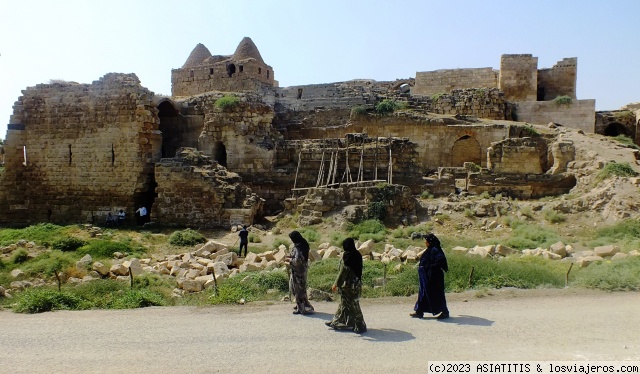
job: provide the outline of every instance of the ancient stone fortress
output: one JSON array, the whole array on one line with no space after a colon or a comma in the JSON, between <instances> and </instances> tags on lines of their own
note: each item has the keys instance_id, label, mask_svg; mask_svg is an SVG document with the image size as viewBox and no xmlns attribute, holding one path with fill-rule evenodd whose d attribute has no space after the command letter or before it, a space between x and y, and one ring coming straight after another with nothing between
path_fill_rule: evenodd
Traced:
<instances>
[{"instance_id":1,"label":"ancient stone fortress","mask_svg":"<svg viewBox=\"0 0 640 374\"><path fill-rule=\"evenodd\" d=\"M278 88L273 68L265 63L252 40L244 37L233 55L212 55L204 45L198 44L181 68L172 70L172 97L160 97L143 87L135 75L110 73L90 84L58 82L26 88L15 103L5 140L5 160L0 182L0 225L25 225L39 222L68 223L102 222L109 212L125 211L130 224L136 209L144 205L151 213L151 220L163 225L205 228L252 223L261 216L286 210L299 212L301 224L317 223L326 212L340 210L353 218L364 217L373 206L383 210L389 219L411 221L415 216L415 194L445 195L465 190L471 193L501 193L519 198L534 198L568 192L577 181L566 169L575 152L572 144L555 135L539 135L523 122L561 125L592 133L627 134L636 139L637 113L622 118L611 111L596 118L594 100L576 100L577 58L564 59L550 69L537 69L537 58L527 55L502 55L499 71L490 68L442 70L416 73L416 77L388 82L364 80ZM375 107L386 100L396 102L398 111L380 114ZM556 96L570 98L557 103Z\"/></svg>"}]
</instances>

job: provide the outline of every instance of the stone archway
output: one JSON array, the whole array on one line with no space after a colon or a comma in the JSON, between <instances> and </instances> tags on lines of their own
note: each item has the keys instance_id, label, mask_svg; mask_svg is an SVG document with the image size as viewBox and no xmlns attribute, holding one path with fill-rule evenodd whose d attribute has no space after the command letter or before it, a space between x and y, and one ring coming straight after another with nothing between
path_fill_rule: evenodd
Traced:
<instances>
[{"instance_id":1,"label":"stone archway","mask_svg":"<svg viewBox=\"0 0 640 374\"><path fill-rule=\"evenodd\" d=\"M482 151L479 142L474 138L468 135L464 135L455 142L451 150L452 158L452 166L457 167L462 167L465 162L472 162L478 165L482 165Z\"/></svg>"},{"instance_id":2,"label":"stone archway","mask_svg":"<svg viewBox=\"0 0 640 374\"><path fill-rule=\"evenodd\" d=\"M159 110L158 115L160 122L159 128L162 133L162 145L161 158L167 158L174 157L178 148L182 146L181 142L184 129L179 116L179 112L170 100L167 99L162 101L158 104L157 109Z\"/></svg>"},{"instance_id":3,"label":"stone archway","mask_svg":"<svg viewBox=\"0 0 640 374\"><path fill-rule=\"evenodd\" d=\"M227 156L226 147L223 142L219 141L214 144L212 153L214 160L218 162L221 166L227 167Z\"/></svg>"},{"instance_id":4,"label":"stone archway","mask_svg":"<svg viewBox=\"0 0 640 374\"><path fill-rule=\"evenodd\" d=\"M615 137L621 135L622 135L633 138L633 136L630 132L628 128L622 124L617 122L608 123L604 130L604 135L609 136Z\"/></svg>"}]
</instances>

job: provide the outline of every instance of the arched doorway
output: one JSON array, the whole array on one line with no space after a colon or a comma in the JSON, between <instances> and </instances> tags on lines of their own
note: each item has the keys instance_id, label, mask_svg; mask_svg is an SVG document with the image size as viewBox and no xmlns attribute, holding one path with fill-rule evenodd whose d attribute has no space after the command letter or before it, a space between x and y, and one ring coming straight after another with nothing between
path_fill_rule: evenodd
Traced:
<instances>
[{"instance_id":1,"label":"arched doorway","mask_svg":"<svg viewBox=\"0 0 640 374\"><path fill-rule=\"evenodd\" d=\"M604 131L604 135L614 137L621 135L627 136L628 137L632 137L627 127L626 127L620 123L616 122L611 122L613 123L610 123L606 126Z\"/></svg>"},{"instance_id":2,"label":"arched doorway","mask_svg":"<svg viewBox=\"0 0 640 374\"><path fill-rule=\"evenodd\" d=\"M158 115L160 122L159 128L162 133L162 145L161 158L167 158L174 157L177 150L180 146L182 139L183 126L182 126L178 111L169 100L164 100L156 107L159 111Z\"/></svg>"},{"instance_id":3,"label":"arched doorway","mask_svg":"<svg viewBox=\"0 0 640 374\"><path fill-rule=\"evenodd\" d=\"M212 153L215 161L216 161L222 166L227 167L227 154L225 144L220 141L218 141L214 146L213 152Z\"/></svg>"},{"instance_id":4,"label":"arched doorway","mask_svg":"<svg viewBox=\"0 0 640 374\"><path fill-rule=\"evenodd\" d=\"M452 155L452 166L457 167L462 167L465 162L472 162L478 165L482 165L482 151L479 142L475 139L468 135L465 135L458 139L454 144L451 151Z\"/></svg>"}]
</instances>

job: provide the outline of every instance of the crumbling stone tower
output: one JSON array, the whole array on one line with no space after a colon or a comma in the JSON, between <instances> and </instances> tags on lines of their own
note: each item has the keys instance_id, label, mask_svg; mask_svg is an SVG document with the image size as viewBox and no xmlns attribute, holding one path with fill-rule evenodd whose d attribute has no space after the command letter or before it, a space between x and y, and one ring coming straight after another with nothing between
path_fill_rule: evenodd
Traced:
<instances>
[{"instance_id":1,"label":"crumbling stone tower","mask_svg":"<svg viewBox=\"0 0 640 374\"><path fill-rule=\"evenodd\" d=\"M212 91L234 92L249 91L256 91L262 86L277 87L277 83L274 79L273 68L264 62L256 46L249 37L244 37L238 46L234 54L230 56L212 55L208 49L202 44L198 44L193 50L182 68L172 70L172 96L189 96Z\"/></svg>"}]
</instances>

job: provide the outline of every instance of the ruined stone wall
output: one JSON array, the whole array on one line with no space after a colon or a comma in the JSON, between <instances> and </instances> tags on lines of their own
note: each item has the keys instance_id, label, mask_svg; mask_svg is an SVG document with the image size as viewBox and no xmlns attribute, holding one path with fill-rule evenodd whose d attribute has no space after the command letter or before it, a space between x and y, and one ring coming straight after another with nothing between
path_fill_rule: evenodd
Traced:
<instances>
[{"instance_id":1,"label":"ruined stone wall","mask_svg":"<svg viewBox=\"0 0 640 374\"><path fill-rule=\"evenodd\" d=\"M498 84L498 72L490 68L469 68L467 69L445 69L433 71L416 73L415 86L412 91L412 95L431 96L437 94L441 94L450 93L455 90L474 88L497 88Z\"/></svg>"},{"instance_id":2,"label":"ruined stone wall","mask_svg":"<svg viewBox=\"0 0 640 374\"><path fill-rule=\"evenodd\" d=\"M204 113L204 123L203 130L198 139L198 149L211 156L230 170L245 175L251 175L259 171L264 171L272 169L274 165L275 150L277 143L282 137L271 124L274 116L274 112L271 107L260 102L250 95L237 95L239 102L235 105L225 109L216 107L215 102L221 96L217 94L207 94L198 97Z\"/></svg>"},{"instance_id":3,"label":"ruined stone wall","mask_svg":"<svg viewBox=\"0 0 640 374\"><path fill-rule=\"evenodd\" d=\"M556 196L569 193L576 184L576 177L572 174L566 173L553 175L547 174L536 175L532 174L513 174L506 178L503 175L490 173L471 173L468 178L467 190L472 194L479 195L486 192L492 195L500 194L514 198L521 199L537 199L548 196Z\"/></svg>"},{"instance_id":4,"label":"ruined stone wall","mask_svg":"<svg viewBox=\"0 0 640 374\"><path fill-rule=\"evenodd\" d=\"M329 109L350 109L355 106L364 105L374 105L376 101L376 92L383 91L375 81L351 81L326 84L320 84L297 86L293 86L275 89L276 99L277 105L283 109L303 112L314 110L318 108Z\"/></svg>"},{"instance_id":5,"label":"ruined stone wall","mask_svg":"<svg viewBox=\"0 0 640 374\"><path fill-rule=\"evenodd\" d=\"M439 95L432 97L431 106L424 108L430 112L440 114L464 115L490 119L507 120L511 120L511 106L505 99L503 94L496 88L492 89L476 89L454 90L450 94L444 95Z\"/></svg>"},{"instance_id":6,"label":"ruined stone wall","mask_svg":"<svg viewBox=\"0 0 640 374\"><path fill-rule=\"evenodd\" d=\"M409 139L415 146L416 155L414 163L420 171L418 175L441 166L462 166L464 162L474 162L486 167L486 150L493 142L507 138L509 133L509 126L499 125L474 124L473 122L445 118L420 116L407 112L402 112L384 116L371 115L357 116L351 119L346 126L321 129L325 138L340 138L349 133L358 132L364 133L372 138L389 136ZM474 147L473 154L478 155L473 159L461 159L454 157L461 142L466 143L465 148ZM309 130L302 134L312 134ZM314 139L322 139L322 136L318 136Z\"/></svg>"},{"instance_id":7,"label":"ruined stone wall","mask_svg":"<svg viewBox=\"0 0 640 374\"><path fill-rule=\"evenodd\" d=\"M538 58L534 57L530 54L507 54L501 56L499 79L498 88L504 93L506 100L513 101L537 101L537 80L538 72L537 68L538 62Z\"/></svg>"},{"instance_id":8,"label":"ruined stone wall","mask_svg":"<svg viewBox=\"0 0 640 374\"><path fill-rule=\"evenodd\" d=\"M231 172L211 161L209 157L201 155L196 151L183 148L178 151L178 155L171 159L163 159L155 166L155 179L158 185L156 190L158 195L151 213L151 219L155 222L168 226L203 228L228 227L232 224L251 224L256 216L261 212L263 201L243 185L238 174Z\"/></svg>"},{"instance_id":9,"label":"ruined stone wall","mask_svg":"<svg viewBox=\"0 0 640 374\"><path fill-rule=\"evenodd\" d=\"M559 105L552 101L528 102L520 102L516 103L516 115L518 121L544 125L553 122L569 127L582 130L587 133L594 133L595 127L595 100L574 100L569 104L561 104Z\"/></svg>"},{"instance_id":10,"label":"ruined stone wall","mask_svg":"<svg viewBox=\"0 0 640 374\"><path fill-rule=\"evenodd\" d=\"M540 161L546 159L546 148L544 154L539 148L539 142L532 138L513 138L494 143L487 149L488 161L487 168L496 173L511 174L540 174L544 172L544 165Z\"/></svg>"},{"instance_id":11,"label":"ruined stone wall","mask_svg":"<svg viewBox=\"0 0 640 374\"><path fill-rule=\"evenodd\" d=\"M107 213L123 209L132 217L137 204L147 203L153 177L153 163L160 158L161 135L158 129L157 111L152 103L153 93L142 87L136 75L108 74L91 84L63 83L43 84L27 88L15 104L6 141L6 170L0 183L0 188L5 194L0 200L0 221L4 224L24 224L50 221L55 223L90 222L94 219L103 220Z\"/></svg>"},{"instance_id":12,"label":"ruined stone wall","mask_svg":"<svg viewBox=\"0 0 640 374\"><path fill-rule=\"evenodd\" d=\"M538 100L542 101L555 99L556 97L566 95L576 100L577 62L577 58L565 58L558 62L550 69L542 69L538 70Z\"/></svg>"},{"instance_id":13,"label":"ruined stone wall","mask_svg":"<svg viewBox=\"0 0 640 374\"><path fill-rule=\"evenodd\" d=\"M234 92L251 91L259 91L263 86L272 87L276 85L274 78L273 69L269 66L254 60L240 62L224 62L212 64L195 66L183 69L172 69L171 77L172 87L172 96L190 96L212 91ZM228 69L233 65L233 73Z\"/></svg>"}]
</instances>

